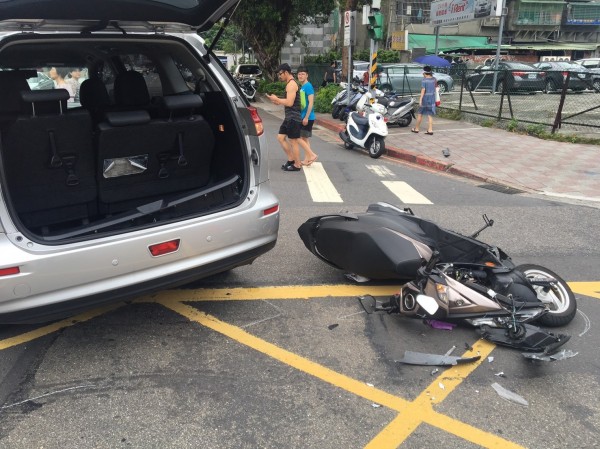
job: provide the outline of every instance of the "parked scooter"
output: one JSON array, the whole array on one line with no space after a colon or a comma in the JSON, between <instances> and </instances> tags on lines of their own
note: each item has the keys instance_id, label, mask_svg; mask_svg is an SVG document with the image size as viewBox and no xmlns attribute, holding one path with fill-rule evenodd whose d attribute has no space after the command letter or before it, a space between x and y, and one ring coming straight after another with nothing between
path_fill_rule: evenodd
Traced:
<instances>
[{"instance_id":1,"label":"parked scooter","mask_svg":"<svg viewBox=\"0 0 600 449\"><path fill-rule=\"evenodd\" d=\"M325 215L312 218L299 227L298 231L306 247L320 259L332 266L368 279L397 279L404 282L397 293L385 301L364 297L361 303L371 302L372 310L398 314L409 317L468 323L478 328L482 337L496 343L528 351L552 353L569 339L568 335L550 333L529 323L536 322L545 326L564 326L573 320L577 307L575 297L567 283L555 273L545 267L529 264L515 266L509 256L499 248L482 242L476 239L480 232L494 224L484 215L485 225L470 237L443 228L430 221L415 216L410 209L400 209L384 202L369 205L366 213Z\"/></svg>"},{"instance_id":2,"label":"parked scooter","mask_svg":"<svg viewBox=\"0 0 600 449\"><path fill-rule=\"evenodd\" d=\"M356 106L364 115L358 112L352 112L349 114L345 129L338 134L344 142L345 149L351 149L355 146L366 148L371 158L379 158L385 151L385 138L388 134L388 129L384 119L386 108L375 101L372 104L373 97L370 92L366 92L361 97Z\"/></svg>"},{"instance_id":3,"label":"parked scooter","mask_svg":"<svg viewBox=\"0 0 600 449\"><path fill-rule=\"evenodd\" d=\"M246 98L250 101L254 101L256 94L256 81L255 79L244 77L246 78L235 78L242 92Z\"/></svg>"},{"instance_id":4,"label":"parked scooter","mask_svg":"<svg viewBox=\"0 0 600 449\"><path fill-rule=\"evenodd\" d=\"M354 83L352 87L350 93L350 100L346 102L345 106L340 113L339 120L346 122L350 113L354 111L358 110L358 104L363 96L367 91L364 87L359 84Z\"/></svg>"},{"instance_id":5,"label":"parked scooter","mask_svg":"<svg viewBox=\"0 0 600 449\"><path fill-rule=\"evenodd\" d=\"M331 102L332 106L332 118L338 119L341 113L347 104L347 94L348 96L347 83L345 82L340 82L339 85L341 89L334 97Z\"/></svg>"},{"instance_id":6,"label":"parked scooter","mask_svg":"<svg viewBox=\"0 0 600 449\"><path fill-rule=\"evenodd\" d=\"M395 95L393 96L386 96L378 98L378 102L386 107L387 111L384 117L387 121L388 126L393 125L397 125L401 127L409 126L415 116L414 109L415 100L411 97L404 97Z\"/></svg>"}]
</instances>

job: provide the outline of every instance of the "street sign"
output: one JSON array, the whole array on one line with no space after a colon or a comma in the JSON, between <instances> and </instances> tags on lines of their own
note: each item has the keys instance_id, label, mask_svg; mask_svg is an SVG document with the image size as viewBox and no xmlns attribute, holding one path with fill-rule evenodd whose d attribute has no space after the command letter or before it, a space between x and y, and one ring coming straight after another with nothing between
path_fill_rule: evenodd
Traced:
<instances>
[{"instance_id":1,"label":"street sign","mask_svg":"<svg viewBox=\"0 0 600 449\"><path fill-rule=\"evenodd\" d=\"M430 17L432 26L437 26L450 25L462 22L483 19L491 17L498 17L502 15L503 4L503 0L438 0L431 3Z\"/></svg>"},{"instance_id":2,"label":"street sign","mask_svg":"<svg viewBox=\"0 0 600 449\"><path fill-rule=\"evenodd\" d=\"M408 29L403 31L397 31L392 33L391 40L391 50L408 50Z\"/></svg>"},{"instance_id":3,"label":"street sign","mask_svg":"<svg viewBox=\"0 0 600 449\"><path fill-rule=\"evenodd\" d=\"M344 17L343 15L344 23L344 46L355 45L356 35L355 31L355 27L356 11L344 11Z\"/></svg>"}]
</instances>

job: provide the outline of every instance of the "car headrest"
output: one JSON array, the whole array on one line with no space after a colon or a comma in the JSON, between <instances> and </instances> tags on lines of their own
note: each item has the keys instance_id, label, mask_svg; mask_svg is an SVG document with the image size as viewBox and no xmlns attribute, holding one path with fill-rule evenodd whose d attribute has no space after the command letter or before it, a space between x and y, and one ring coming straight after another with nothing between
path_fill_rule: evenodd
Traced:
<instances>
[{"instance_id":1,"label":"car headrest","mask_svg":"<svg viewBox=\"0 0 600 449\"><path fill-rule=\"evenodd\" d=\"M165 108L171 111L185 109L193 109L202 107L203 102L200 96L196 94L190 94L188 95L176 95L166 96L162 98L163 103Z\"/></svg>"},{"instance_id":2,"label":"car headrest","mask_svg":"<svg viewBox=\"0 0 600 449\"><path fill-rule=\"evenodd\" d=\"M9 114L30 113L31 109L30 105L25 105L22 101L21 92L31 90L26 80L27 78L36 76L36 71L0 71L0 114Z\"/></svg>"},{"instance_id":3,"label":"car headrest","mask_svg":"<svg viewBox=\"0 0 600 449\"><path fill-rule=\"evenodd\" d=\"M33 90L35 91L27 90L21 92L21 96L22 100L28 103L51 102L55 101L56 102L67 101L70 97L68 90L64 89L50 89L48 90Z\"/></svg>"},{"instance_id":4,"label":"car headrest","mask_svg":"<svg viewBox=\"0 0 600 449\"><path fill-rule=\"evenodd\" d=\"M144 110L140 110L136 111L116 111L110 112L106 114L106 118L109 124L114 127L118 127L134 125L139 125L149 123L151 119L149 113Z\"/></svg>"},{"instance_id":5,"label":"car headrest","mask_svg":"<svg viewBox=\"0 0 600 449\"><path fill-rule=\"evenodd\" d=\"M150 95L146 83L142 74L135 71L128 71L120 74L116 77L114 84L114 91L115 101L118 106L133 107L150 105Z\"/></svg>"},{"instance_id":6,"label":"car headrest","mask_svg":"<svg viewBox=\"0 0 600 449\"><path fill-rule=\"evenodd\" d=\"M88 78L81 85L79 95L81 106L89 110L94 110L99 109L110 105L110 99L105 84L99 78Z\"/></svg>"}]
</instances>

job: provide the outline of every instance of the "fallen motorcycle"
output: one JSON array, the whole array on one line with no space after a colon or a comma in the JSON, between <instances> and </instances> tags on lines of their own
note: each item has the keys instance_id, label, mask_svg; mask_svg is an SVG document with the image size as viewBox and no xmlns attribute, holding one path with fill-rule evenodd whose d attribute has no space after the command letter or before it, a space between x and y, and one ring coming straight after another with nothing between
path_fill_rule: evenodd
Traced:
<instances>
[{"instance_id":1,"label":"fallen motorcycle","mask_svg":"<svg viewBox=\"0 0 600 449\"><path fill-rule=\"evenodd\" d=\"M366 213L325 215L311 218L297 230L307 248L320 259L332 266L349 272L363 280L376 279L396 279L404 282L397 293L387 299L363 298L363 306L368 299L373 310L399 314L404 316L451 322L465 322L478 328L482 337L496 343L526 351L552 353L569 340L569 335L551 333L531 324L535 322L544 326L564 326L573 320L577 307L575 297L567 283L552 271L541 266L529 264L515 266L510 257L499 248L475 239L478 234L495 223L484 215L485 225L471 236L465 236L439 226L431 221L415 216L410 209L401 209L386 203L377 203L369 206Z\"/></svg>"}]
</instances>

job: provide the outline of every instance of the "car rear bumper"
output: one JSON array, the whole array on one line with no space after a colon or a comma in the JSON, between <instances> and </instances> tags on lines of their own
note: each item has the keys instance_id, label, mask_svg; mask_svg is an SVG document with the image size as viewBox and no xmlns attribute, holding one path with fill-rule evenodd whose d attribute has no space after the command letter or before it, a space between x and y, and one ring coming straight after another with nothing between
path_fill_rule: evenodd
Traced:
<instances>
[{"instance_id":1,"label":"car rear bumper","mask_svg":"<svg viewBox=\"0 0 600 449\"><path fill-rule=\"evenodd\" d=\"M22 241L20 247L16 240L19 236L0 235L0 267L19 267L19 274L2 277L0 285L0 319L21 314L36 313L33 309L47 310L41 315L48 316L48 310L69 310L75 306L99 303L142 293L150 289L156 290L172 284L187 282L248 263L271 248L276 242L279 224L279 213L276 209L277 201L267 182L257 187L247 203L234 209L154 228L66 245L47 247ZM151 256L149 246L179 239L178 250L159 256Z\"/></svg>"}]
</instances>

